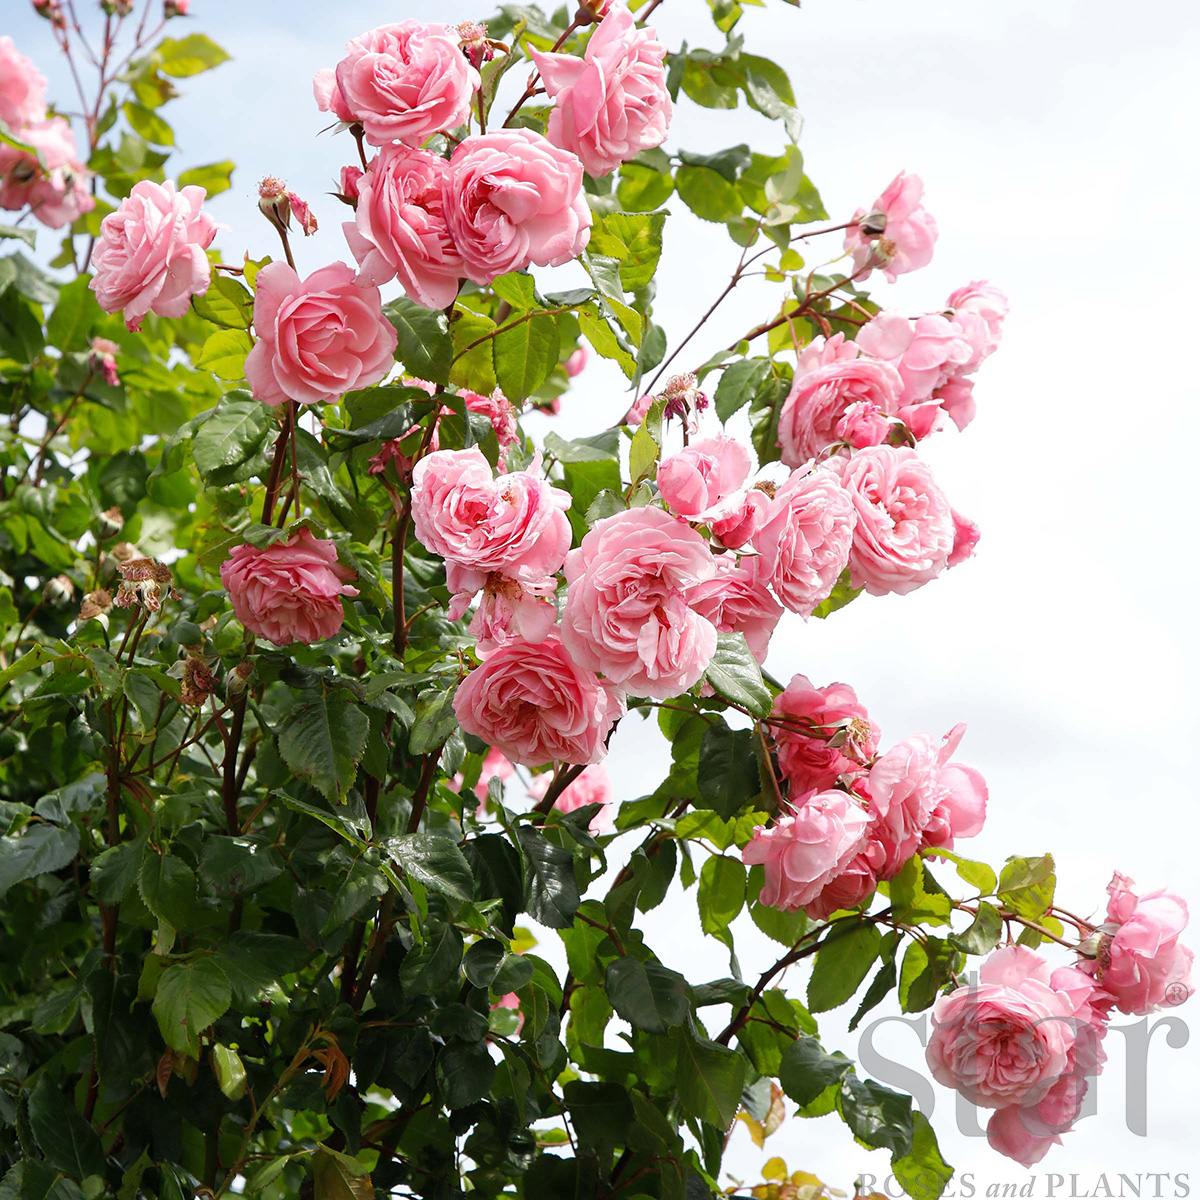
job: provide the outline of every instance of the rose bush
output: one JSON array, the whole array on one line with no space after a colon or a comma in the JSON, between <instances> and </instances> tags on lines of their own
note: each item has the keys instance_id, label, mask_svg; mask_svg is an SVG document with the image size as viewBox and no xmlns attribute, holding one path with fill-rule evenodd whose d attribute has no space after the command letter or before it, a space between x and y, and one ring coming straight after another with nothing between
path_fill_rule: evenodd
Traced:
<instances>
[{"instance_id":1,"label":"rose bush","mask_svg":"<svg viewBox=\"0 0 1200 1200\"><path fill-rule=\"evenodd\" d=\"M1180 1003L1192 988L1183 899L1115 876L1103 920L1061 908L1051 856L1010 857L999 870L965 855L1001 795L958 753L965 736L885 730L849 684L773 676L772 649L830 619L851 639L880 596L954 585L981 532L951 506L925 463L923 440L972 420L976 381L1002 336L1007 300L994 284L968 282L938 307L919 287L938 234L918 176L901 173L870 208L830 218L803 166L794 93L758 22L805 19L784 7L698 6L720 34L716 49L676 45L675 7L589 0L573 12L506 7L487 25L403 21L363 32L313 85L335 197L306 199L270 174L222 231L208 201L232 182L230 162L176 163L168 107L189 79L227 56L191 24L188 0L104 0L101 30L84 29L83 6L36 0L46 44L0 46L0 241L0 546L0 1194L36 1200L565 1196L675 1200L741 1189L722 1161L739 1117L759 1146L787 1120L832 1115L864 1146L887 1152L895 1178L916 1200L936 1200L952 1178L926 1117L828 1045L832 1010L856 1001L855 1023L883 1002L934 1016L928 1058L935 1077L989 1111L990 1145L1024 1164L1039 1160L1081 1116L1111 1016ZM723 348L703 317L687 333L665 328L655 307L664 243L689 211L731 242L729 280L713 277L718 249L688 269L699 312L714 313L750 271L781 284L778 305ZM678 105L735 111L742 101L774 122L764 144L678 146L669 124ZM603 370L629 384L591 437L566 438L550 418ZM604 762L637 739L659 741L670 768L624 795ZM77 70L81 119L51 106L44 53L57 47ZM731 953L729 972L707 981L687 955L690 931ZM252 259L243 221L268 221L278 254ZM642 915L665 902L677 937L656 949ZM779 948L743 978L749 925ZM305 237L323 223L345 249L324 262ZM802 1174L786 1187L828 1193Z\"/></svg>"}]
</instances>

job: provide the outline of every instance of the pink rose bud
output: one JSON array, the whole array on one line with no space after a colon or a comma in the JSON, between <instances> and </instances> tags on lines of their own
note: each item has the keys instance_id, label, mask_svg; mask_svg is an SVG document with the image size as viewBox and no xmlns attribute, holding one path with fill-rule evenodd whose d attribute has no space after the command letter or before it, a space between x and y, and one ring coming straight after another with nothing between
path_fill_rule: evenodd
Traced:
<instances>
[{"instance_id":1,"label":"pink rose bud","mask_svg":"<svg viewBox=\"0 0 1200 1200\"><path fill-rule=\"evenodd\" d=\"M54 27L62 30L66 30L66 18L59 0L33 0L33 7L38 14L51 22Z\"/></svg>"},{"instance_id":2,"label":"pink rose bud","mask_svg":"<svg viewBox=\"0 0 1200 1200\"><path fill-rule=\"evenodd\" d=\"M101 376L109 387L115 387L119 385L119 379L115 356L119 349L116 344L107 339L101 338L94 338L91 344L91 351L89 357L89 369L93 374Z\"/></svg>"},{"instance_id":3,"label":"pink rose bud","mask_svg":"<svg viewBox=\"0 0 1200 1200\"><path fill-rule=\"evenodd\" d=\"M568 377L573 378L579 375L585 368L589 357L587 347L581 346L567 358L565 366Z\"/></svg>"},{"instance_id":4,"label":"pink rose bud","mask_svg":"<svg viewBox=\"0 0 1200 1200\"><path fill-rule=\"evenodd\" d=\"M637 426L641 424L648 412L654 400L653 394L647 393L639 397L630 408L623 419L623 423L629 426Z\"/></svg>"},{"instance_id":5,"label":"pink rose bud","mask_svg":"<svg viewBox=\"0 0 1200 1200\"><path fill-rule=\"evenodd\" d=\"M164 19L169 19L178 16L187 16L189 12L191 0L164 0Z\"/></svg>"},{"instance_id":6,"label":"pink rose bud","mask_svg":"<svg viewBox=\"0 0 1200 1200\"><path fill-rule=\"evenodd\" d=\"M613 0L581 0L575 15L575 22L580 25L597 23L607 16L612 7Z\"/></svg>"},{"instance_id":7,"label":"pink rose bud","mask_svg":"<svg viewBox=\"0 0 1200 1200\"><path fill-rule=\"evenodd\" d=\"M133 0L101 0L101 8L107 15L122 18L129 15L133 10Z\"/></svg>"},{"instance_id":8,"label":"pink rose bud","mask_svg":"<svg viewBox=\"0 0 1200 1200\"><path fill-rule=\"evenodd\" d=\"M352 206L356 205L359 198L359 186L364 172L356 166L346 166L341 169L339 180L339 187L338 198Z\"/></svg>"}]
</instances>

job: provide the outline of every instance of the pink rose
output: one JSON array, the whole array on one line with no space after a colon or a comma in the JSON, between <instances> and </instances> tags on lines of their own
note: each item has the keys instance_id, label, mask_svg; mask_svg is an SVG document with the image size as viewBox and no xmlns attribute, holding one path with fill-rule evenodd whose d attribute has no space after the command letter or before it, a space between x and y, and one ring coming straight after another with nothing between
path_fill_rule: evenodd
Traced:
<instances>
[{"instance_id":1,"label":"pink rose","mask_svg":"<svg viewBox=\"0 0 1200 1200\"><path fill-rule=\"evenodd\" d=\"M761 557L748 555L737 562L731 554L716 557L717 572L714 577L693 587L688 593L688 601L695 612L712 623L719 632L739 632L744 635L751 653L760 665L766 661L771 636L784 612L768 588L769 579L763 570Z\"/></svg>"},{"instance_id":2,"label":"pink rose","mask_svg":"<svg viewBox=\"0 0 1200 1200\"><path fill-rule=\"evenodd\" d=\"M966 537L969 523L957 517L929 469L911 449L880 446L863 450L835 463L857 516L849 558L851 584L873 595L910 592L933 579L950 565L960 531Z\"/></svg>"},{"instance_id":3,"label":"pink rose","mask_svg":"<svg viewBox=\"0 0 1200 1200\"><path fill-rule=\"evenodd\" d=\"M776 492L768 518L753 539L753 545L764 558L764 568L769 574L773 590L785 607L807 617L832 591L849 558L855 525L854 504L833 471L824 466L812 469L795 471Z\"/></svg>"},{"instance_id":4,"label":"pink rose","mask_svg":"<svg viewBox=\"0 0 1200 1200\"><path fill-rule=\"evenodd\" d=\"M920 206L924 186L920 177L901 172L875 201L870 212L859 208L854 215L856 225L847 232L843 248L851 252L856 268L860 270L869 264L881 266L889 282L895 282L898 275L923 267L931 261L938 234L936 220Z\"/></svg>"},{"instance_id":5,"label":"pink rose","mask_svg":"<svg viewBox=\"0 0 1200 1200\"><path fill-rule=\"evenodd\" d=\"M1034 952L1016 944L993 952L981 967L979 986L965 986L937 999L933 1011L933 1030L925 1053L934 1078L982 1107L1003 1108L1018 1102L1039 1087L1048 1087L1073 1068L1077 1031L1088 1028L1087 1018L1080 1016L1072 980L1052 979L1050 965Z\"/></svg>"},{"instance_id":6,"label":"pink rose","mask_svg":"<svg viewBox=\"0 0 1200 1200\"><path fill-rule=\"evenodd\" d=\"M673 512L688 519L702 519L711 515L726 515L718 508L723 500L742 486L752 468L751 453L740 441L724 435L694 441L681 451L666 458L658 465L656 480L662 498Z\"/></svg>"},{"instance_id":7,"label":"pink rose","mask_svg":"<svg viewBox=\"0 0 1200 1200\"><path fill-rule=\"evenodd\" d=\"M840 790L811 793L770 827L756 826L752 839L742 850L743 862L748 865L761 864L765 866L765 882L759 898L761 903L788 911L799 911L814 902L826 886L846 868L863 847L869 817L856 800Z\"/></svg>"},{"instance_id":8,"label":"pink rose","mask_svg":"<svg viewBox=\"0 0 1200 1200\"><path fill-rule=\"evenodd\" d=\"M884 311L872 318L859 332L856 343L862 351L891 364L898 372L903 383L900 414L919 439L933 431L938 413L938 405L928 403L935 392L961 373L973 356L974 351L960 324L940 314L926 314L912 320L897 311Z\"/></svg>"},{"instance_id":9,"label":"pink rose","mask_svg":"<svg viewBox=\"0 0 1200 1200\"><path fill-rule=\"evenodd\" d=\"M399 146L384 146L357 183L358 201L353 220L342 225L347 242L359 265L359 281L378 286L396 276L410 299L428 309L444 309L456 299L464 267L450 236L443 210L442 181L447 165L445 159L423 150Z\"/></svg>"},{"instance_id":10,"label":"pink rose","mask_svg":"<svg viewBox=\"0 0 1200 1200\"><path fill-rule=\"evenodd\" d=\"M497 276L532 265L559 266L580 255L588 242L592 217L582 190L582 166L578 159L529 129L513 129L468 137L455 149L443 179L443 205L451 235L463 259L466 277L484 286Z\"/></svg>"},{"instance_id":11,"label":"pink rose","mask_svg":"<svg viewBox=\"0 0 1200 1200\"><path fill-rule=\"evenodd\" d=\"M772 509L772 498L765 491L755 486L726 501L722 508L722 515L711 517L708 521L710 532L719 543L731 549L738 549L751 542L770 516Z\"/></svg>"},{"instance_id":12,"label":"pink rose","mask_svg":"<svg viewBox=\"0 0 1200 1200\"><path fill-rule=\"evenodd\" d=\"M362 123L367 141L378 147L395 141L418 148L433 135L461 125L468 119L472 97L481 79L462 52L457 34L445 24L408 21L384 25L347 42L345 55L334 71L335 87L323 72L313 82L318 106L335 114L341 120Z\"/></svg>"},{"instance_id":13,"label":"pink rose","mask_svg":"<svg viewBox=\"0 0 1200 1200\"><path fill-rule=\"evenodd\" d=\"M593 804L600 804L601 808L591 818L588 828L593 835L602 835L613 830L612 809L613 790L611 780L605 767L601 763L587 767L559 796L553 806L556 811L569 813ZM544 798L552 778L551 773L543 773L533 780L528 790L531 799L539 800Z\"/></svg>"},{"instance_id":14,"label":"pink rose","mask_svg":"<svg viewBox=\"0 0 1200 1200\"><path fill-rule=\"evenodd\" d=\"M491 572L530 583L556 575L571 544L571 530L564 512L571 504L570 495L541 478L540 463L535 461L528 470L493 478L492 469L478 447L429 453L414 467L411 500L414 529L423 546L447 561L447 583L457 597L452 619L462 614L468 601L485 583Z\"/></svg>"},{"instance_id":15,"label":"pink rose","mask_svg":"<svg viewBox=\"0 0 1200 1200\"><path fill-rule=\"evenodd\" d=\"M462 728L500 750L514 763L533 766L551 762L586 764L599 762L607 752L606 742L613 726L625 710L620 694L577 664L557 636L551 635L538 644L510 640L470 673L454 695L453 707Z\"/></svg>"},{"instance_id":16,"label":"pink rose","mask_svg":"<svg viewBox=\"0 0 1200 1200\"><path fill-rule=\"evenodd\" d=\"M1120 1011L1132 1015L1145 1015L1169 1002L1178 1003L1171 985L1179 985L1181 995L1190 993L1193 952L1178 941L1189 920L1186 902L1176 894L1160 889L1139 896L1133 889L1133 880L1115 872L1108 888L1107 924L1101 930L1103 936L1098 959L1082 960L1080 964L1114 1000Z\"/></svg>"},{"instance_id":17,"label":"pink rose","mask_svg":"<svg viewBox=\"0 0 1200 1200\"><path fill-rule=\"evenodd\" d=\"M42 122L46 115L46 94L47 82L31 60L17 50L12 38L0 35L0 120L15 136L21 127Z\"/></svg>"},{"instance_id":18,"label":"pink rose","mask_svg":"<svg viewBox=\"0 0 1200 1200\"><path fill-rule=\"evenodd\" d=\"M947 734L940 747L929 734L913 734L879 757L871 768L866 783L875 817L870 836L884 848L881 878L892 878L922 846L952 849L955 838L975 836L982 828L986 814L987 788L982 776L973 769L950 761L966 729L961 723Z\"/></svg>"},{"instance_id":19,"label":"pink rose","mask_svg":"<svg viewBox=\"0 0 1200 1200\"><path fill-rule=\"evenodd\" d=\"M822 688L815 687L806 676L797 673L775 701L772 716L787 724L773 724L780 766L790 783L791 793L797 795L813 790L826 790L835 784L839 776L861 772L877 752L880 731L848 684L834 683Z\"/></svg>"},{"instance_id":20,"label":"pink rose","mask_svg":"<svg viewBox=\"0 0 1200 1200\"><path fill-rule=\"evenodd\" d=\"M953 319L962 329L963 335L972 348L974 354L963 370L973 372L999 345L1004 321L1009 311L1009 301L1004 292L985 281L975 281L952 292L945 305Z\"/></svg>"},{"instance_id":21,"label":"pink rose","mask_svg":"<svg viewBox=\"0 0 1200 1200\"><path fill-rule=\"evenodd\" d=\"M659 146L665 139L674 108L666 86L665 51L652 27L638 29L633 14L622 4L613 6L589 40L583 57L530 50L549 97L556 100L547 131L550 142L577 155L591 176L604 176L642 151Z\"/></svg>"},{"instance_id":22,"label":"pink rose","mask_svg":"<svg viewBox=\"0 0 1200 1200\"><path fill-rule=\"evenodd\" d=\"M960 431L966 428L976 415L976 403L973 396L974 386L973 380L956 375L935 392L933 397L941 411L949 417Z\"/></svg>"},{"instance_id":23,"label":"pink rose","mask_svg":"<svg viewBox=\"0 0 1200 1200\"><path fill-rule=\"evenodd\" d=\"M272 407L290 399L300 403L333 402L346 393L378 383L390 372L397 340L395 328L383 317L379 289L356 284L353 271L340 261L321 268L302 281L288 263L273 262L258 272L253 325L258 339L245 363L245 376L255 396Z\"/></svg>"},{"instance_id":24,"label":"pink rose","mask_svg":"<svg viewBox=\"0 0 1200 1200\"><path fill-rule=\"evenodd\" d=\"M782 462L791 467L799 467L847 437L840 427L853 409L854 445L878 444L886 438L890 424L885 417L897 413L903 382L897 370L889 362L861 354L857 343L846 341L840 332L822 343L812 343L801 352L791 391L782 408L778 428Z\"/></svg>"},{"instance_id":25,"label":"pink rose","mask_svg":"<svg viewBox=\"0 0 1200 1200\"><path fill-rule=\"evenodd\" d=\"M654 395L647 393L639 397L631 406L623 419L623 424L633 427L639 426L643 421L654 401Z\"/></svg>"},{"instance_id":26,"label":"pink rose","mask_svg":"<svg viewBox=\"0 0 1200 1200\"><path fill-rule=\"evenodd\" d=\"M128 328L138 329L149 310L165 317L180 318L187 313L192 295L205 293L210 283L210 266L205 252L215 238L218 224L201 208L207 193L199 186L189 186L177 191L174 182L159 184L144 179L136 185L115 211L104 217L91 262L95 274L89 285L104 312L123 310Z\"/></svg>"},{"instance_id":27,"label":"pink rose","mask_svg":"<svg viewBox=\"0 0 1200 1200\"><path fill-rule=\"evenodd\" d=\"M506 642L512 640L536 643L546 639L559 616L554 601L558 581L553 577L529 581L516 580L497 573L487 577L478 607L469 627L470 632L477 640L476 653L482 660ZM460 597L456 597L451 609L452 618L457 609Z\"/></svg>"},{"instance_id":28,"label":"pink rose","mask_svg":"<svg viewBox=\"0 0 1200 1200\"><path fill-rule=\"evenodd\" d=\"M575 378L585 369L589 356L587 346L579 346L566 360L565 369L569 378Z\"/></svg>"},{"instance_id":29,"label":"pink rose","mask_svg":"<svg viewBox=\"0 0 1200 1200\"><path fill-rule=\"evenodd\" d=\"M519 439L515 409L503 392L498 387L486 396L462 388L457 394L464 399L466 410L487 417L495 433L502 453Z\"/></svg>"},{"instance_id":30,"label":"pink rose","mask_svg":"<svg viewBox=\"0 0 1200 1200\"><path fill-rule=\"evenodd\" d=\"M878 844L869 841L822 889L819 895L805 906L805 913L816 920L826 920L836 911L854 909L876 891L881 865L882 851Z\"/></svg>"},{"instance_id":31,"label":"pink rose","mask_svg":"<svg viewBox=\"0 0 1200 1200\"><path fill-rule=\"evenodd\" d=\"M233 548L220 570L222 582L229 594L234 613L247 630L282 647L296 642L311 643L332 637L342 628L344 614L341 597L359 594L348 582L355 574L338 562L334 542L317 538L305 527L286 542L277 542L260 550L246 543Z\"/></svg>"},{"instance_id":32,"label":"pink rose","mask_svg":"<svg viewBox=\"0 0 1200 1200\"><path fill-rule=\"evenodd\" d=\"M691 527L654 506L626 510L598 521L566 559L567 597L562 619L562 639L580 665L602 673L629 693L664 700L680 694L698 682L716 650L717 631L713 624L691 608L687 597L692 588L715 575L717 567L704 539Z\"/></svg>"},{"instance_id":33,"label":"pink rose","mask_svg":"<svg viewBox=\"0 0 1200 1200\"><path fill-rule=\"evenodd\" d=\"M32 154L5 143L0 143L0 208L15 211L28 206L37 220L49 228L61 228L94 208L95 201L89 190L90 173L77 158L76 144L69 121L58 116L38 124L14 130L16 137L37 152Z\"/></svg>"}]
</instances>

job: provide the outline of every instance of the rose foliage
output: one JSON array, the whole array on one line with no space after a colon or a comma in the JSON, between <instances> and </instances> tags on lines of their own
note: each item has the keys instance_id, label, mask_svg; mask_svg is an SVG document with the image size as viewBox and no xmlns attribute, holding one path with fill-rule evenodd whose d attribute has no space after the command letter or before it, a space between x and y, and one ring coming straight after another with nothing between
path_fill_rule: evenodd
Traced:
<instances>
[{"instance_id":1,"label":"rose foliage","mask_svg":"<svg viewBox=\"0 0 1200 1200\"><path fill-rule=\"evenodd\" d=\"M855 1001L851 1028L890 996L909 1014L932 1008L931 1074L985 1110L996 1150L1032 1164L1068 1131L1101 1067L1107 1022L1187 997L1191 965L1182 900L1115 875L1104 913L1082 918L1059 907L1051 855L1011 858L997 870L961 853L986 820L987 784L959 753L965 730L887 737L849 684L770 675L770 647L785 613L851 626L972 557L980 532L936 482L920 447L971 424L976 373L999 344L1008 301L994 285L971 281L940 303L898 280L931 261L938 233L918 176L904 172L852 213L826 214L795 142L800 124L787 72L752 48L795 11L713 2L714 49L670 47L670 9L596 0L570 15L508 6L484 26L399 22L356 36L313 85L333 128L319 143L337 187L320 212L274 175L261 179L259 210L280 235L277 261L249 259L207 208L234 168L222 160L176 169L168 102L227 54L184 23L189 0L106 0L88 32L54 0L38 0L47 46L0 45L0 343L0 931L0 1195L27 1198L490 1196L685 1199L731 1186L721 1157L739 1117L759 1145L785 1121L835 1114L863 1146L884 1151L909 1194L934 1200L952 1176L925 1116L822 1043L819 1015ZM654 299L664 239L688 211L731 241L728 283L716 249L693 267L699 314L753 273L777 284L779 305L729 346L657 324ZM624 419L585 438L529 437L526 415L557 413L592 357L611 361L629 384ZM687 977L661 959L639 925L663 903L730 952L726 977ZM641 795L619 794L604 764L615 732L665 739L670 773ZM685 106L741 110L764 146L672 148L672 115ZM78 70L82 121L56 111L33 59L54 42ZM312 261L302 238L338 210L341 261ZM751 924L779 946L774 963L738 960L734 932ZM754 1194L822 1193L815 1176L782 1177L775 1163Z\"/></svg>"}]
</instances>

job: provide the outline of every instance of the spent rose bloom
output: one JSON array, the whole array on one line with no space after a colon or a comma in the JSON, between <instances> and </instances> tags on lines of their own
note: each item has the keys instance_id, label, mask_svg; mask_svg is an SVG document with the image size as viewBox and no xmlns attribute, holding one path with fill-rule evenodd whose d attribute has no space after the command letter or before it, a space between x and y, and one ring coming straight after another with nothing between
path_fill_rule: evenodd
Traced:
<instances>
[{"instance_id":1,"label":"spent rose bloom","mask_svg":"<svg viewBox=\"0 0 1200 1200\"><path fill-rule=\"evenodd\" d=\"M776 492L768 518L751 541L762 556L774 591L786 608L807 617L818 604L829 596L849 559L855 524L854 502L831 469L823 466L809 470L796 470Z\"/></svg>"},{"instance_id":2,"label":"spent rose bloom","mask_svg":"<svg viewBox=\"0 0 1200 1200\"><path fill-rule=\"evenodd\" d=\"M951 564L959 537L977 541L978 531L956 515L926 464L909 448L878 446L859 451L850 458L835 463L857 516L849 558L851 585L874 595L911 592L936 577ZM956 562L966 555L966 545L960 545Z\"/></svg>"},{"instance_id":3,"label":"spent rose bloom","mask_svg":"<svg viewBox=\"0 0 1200 1200\"><path fill-rule=\"evenodd\" d=\"M620 512L597 522L567 557L565 567L568 589L562 620L562 639L576 660L634 694L664 700L684 692L699 680L716 650L717 629L688 605L689 590L716 574L717 567L704 539L691 527L658 508L649 506Z\"/></svg>"},{"instance_id":4,"label":"spent rose bloom","mask_svg":"<svg viewBox=\"0 0 1200 1200\"><path fill-rule=\"evenodd\" d=\"M894 365L881 359L861 354L859 346L839 333L822 342L809 344L799 356L793 385L781 411L778 433L782 461L788 466L797 468L838 442L846 439L858 446L877 444L886 438L890 423L885 419L898 411L903 382ZM845 430L841 424L852 416Z\"/></svg>"},{"instance_id":5,"label":"spent rose bloom","mask_svg":"<svg viewBox=\"0 0 1200 1200\"><path fill-rule=\"evenodd\" d=\"M115 211L104 217L90 263L95 273L90 285L105 312L123 311L128 328L137 330L150 310L169 319L186 315L192 296L205 293L210 283L210 268L206 252L214 239L219 226L202 207L207 194L203 188L190 185L178 190L170 180L161 185L145 179L137 183Z\"/></svg>"},{"instance_id":6,"label":"spent rose bloom","mask_svg":"<svg viewBox=\"0 0 1200 1200\"><path fill-rule=\"evenodd\" d=\"M528 129L514 129L467 137L455 149L443 178L443 205L451 235L463 260L465 276L481 286L501 275L530 265L559 266L578 256L587 245L592 219L582 188L583 166L573 154L556 147L540 135Z\"/></svg>"},{"instance_id":7,"label":"spent rose bloom","mask_svg":"<svg viewBox=\"0 0 1200 1200\"><path fill-rule=\"evenodd\" d=\"M743 862L748 865L762 864L765 869L765 881L760 897L760 903L787 911L798 911L813 903L829 883L841 874L863 847L869 816L855 798L842 791L831 790L811 793L795 805L789 815L782 816L770 827L756 826L752 839L742 850Z\"/></svg>"},{"instance_id":8,"label":"spent rose bloom","mask_svg":"<svg viewBox=\"0 0 1200 1200\"><path fill-rule=\"evenodd\" d=\"M245 363L245 376L255 396L272 407L290 399L304 404L335 401L347 392L379 383L391 370L397 339L396 329L383 317L379 289L357 284L353 270L340 261L319 269L303 280L286 262L273 262L258 272L253 324L258 338Z\"/></svg>"},{"instance_id":9,"label":"spent rose bloom","mask_svg":"<svg viewBox=\"0 0 1200 1200\"><path fill-rule=\"evenodd\" d=\"M865 782L875 817L869 836L883 847L884 857L880 873L882 878L892 878L923 845L951 850L956 837L975 836L982 828L986 814L987 788L981 775L973 769L950 761L966 730L962 723L949 732L939 745L931 735L922 733L908 737L882 755L874 763Z\"/></svg>"},{"instance_id":10,"label":"spent rose bloom","mask_svg":"<svg viewBox=\"0 0 1200 1200\"><path fill-rule=\"evenodd\" d=\"M731 554L716 557L717 572L714 577L691 588L687 593L688 601L695 612L712 623L719 632L740 632L745 636L748 647L758 663L763 664L767 656L770 639L784 611L770 591L769 578L764 571L760 556L746 556L737 562Z\"/></svg>"},{"instance_id":11,"label":"spent rose bloom","mask_svg":"<svg viewBox=\"0 0 1200 1200\"><path fill-rule=\"evenodd\" d=\"M861 269L869 263L881 266L889 282L894 282L898 275L923 267L931 261L938 232L935 219L921 207L924 185L919 176L901 172L875 201L870 211L859 209L854 215L855 225L847 233L843 247L851 253L856 268Z\"/></svg>"},{"instance_id":12,"label":"spent rose bloom","mask_svg":"<svg viewBox=\"0 0 1200 1200\"><path fill-rule=\"evenodd\" d=\"M447 160L426 151L402 146L384 146L357 182L358 201L353 220L342 224L347 243L359 264L359 281L376 287L396 277L411 300L429 309L444 309L456 299L464 267L449 232L443 210L442 182Z\"/></svg>"},{"instance_id":13,"label":"spent rose bloom","mask_svg":"<svg viewBox=\"0 0 1200 1200\"><path fill-rule=\"evenodd\" d=\"M95 201L89 190L90 173L78 159L75 139L69 121L61 117L53 118L15 131L20 140L36 152L31 153L6 143L0 143L0 209L19 210L28 206L37 221L50 228L61 228L95 207Z\"/></svg>"},{"instance_id":14,"label":"spent rose bloom","mask_svg":"<svg viewBox=\"0 0 1200 1200\"><path fill-rule=\"evenodd\" d=\"M320 109L333 112L340 120L362 124L367 141L378 147L395 141L418 148L433 135L463 124L469 115L472 96L480 83L479 74L462 53L458 34L447 25L409 20L377 27L346 43L346 55L338 64L332 75L320 71L314 81L314 94Z\"/></svg>"},{"instance_id":15,"label":"spent rose bloom","mask_svg":"<svg viewBox=\"0 0 1200 1200\"><path fill-rule=\"evenodd\" d=\"M494 573L487 577L479 604L468 630L477 640L476 653L482 660L510 639L533 643L543 641L554 626L558 615L554 600L558 581L551 576L536 580L520 580Z\"/></svg>"},{"instance_id":16,"label":"spent rose bloom","mask_svg":"<svg viewBox=\"0 0 1200 1200\"><path fill-rule=\"evenodd\" d=\"M1162 888L1140 895L1133 890L1133 880L1116 872L1108 886L1109 899L1098 959L1081 960L1081 969L1091 975L1111 995L1120 1011L1132 1015L1145 1015L1176 998L1171 985L1178 985L1180 996L1190 993L1193 952L1178 941L1189 920L1186 902L1177 895Z\"/></svg>"},{"instance_id":17,"label":"spent rose bloom","mask_svg":"<svg viewBox=\"0 0 1200 1200\"><path fill-rule=\"evenodd\" d=\"M933 1011L933 1030L926 1051L926 1060L935 1078L982 1107L1003 1108L1018 1102L1041 1085L1050 1085L1072 1068L1077 1031L1088 1026L1085 1018L1081 1018L1073 980L1053 979L1050 966L1039 954L1016 944L994 951L980 968L980 985L962 987L937 999Z\"/></svg>"},{"instance_id":18,"label":"spent rose bloom","mask_svg":"<svg viewBox=\"0 0 1200 1200\"><path fill-rule=\"evenodd\" d=\"M6 35L0 37L0 120L14 135L21 127L42 122L46 115L46 94L47 82L31 60L17 50L12 38Z\"/></svg>"},{"instance_id":19,"label":"spent rose bloom","mask_svg":"<svg viewBox=\"0 0 1200 1200\"><path fill-rule=\"evenodd\" d=\"M283 647L294 642L311 643L334 636L342 626L344 615L341 596L356 596L359 591L348 583L355 573L339 563L333 541L316 538L309 529L304 528L287 540L259 549L245 543L234 548L219 570L237 619L251 632Z\"/></svg>"},{"instance_id":20,"label":"spent rose bloom","mask_svg":"<svg viewBox=\"0 0 1200 1200\"><path fill-rule=\"evenodd\" d=\"M723 501L742 486L752 469L750 450L737 439L724 435L694 441L680 451L664 459L658 466L656 480L660 494L673 512L688 519L700 519L715 515L726 515L721 506Z\"/></svg>"},{"instance_id":21,"label":"spent rose bloom","mask_svg":"<svg viewBox=\"0 0 1200 1200\"><path fill-rule=\"evenodd\" d=\"M612 727L625 710L620 694L578 663L553 633L538 644L510 640L472 671L454 694L453 709L463 729L498 749L513 762L531 767L552 762L587 764L599 762L607 753L606 742Z\"/></svg>"},{"instance_id":22,"label":"spent rose bloom","mask_svg":"<svg viewBox=\"0 0 1200 1200\"><path fill-rule=\"evenodd\" d=\"M835 682L822 688L815 687L804 674L796 674L775 701L772 715L788 725L773 725L780 767L788 779L793 795L831 788L841 775L861 772L874 756L878 747L880 732L849 685ZM815 737L802 733L795 726L811 729Z\"/></svg>"},{"instance_id":23,"label":"spent rose bloom","mask_svg":"<svg viewBox=\"0 0 1200 1200\"><path fill-rule=\"evenodd\" d=\"M652 27L638 29L633 15L624 4L615 4L590 38L583 56L530 50L549 97L556 102L550 116L547 134L552 143L577 155L590 176L604 176L642 151L662 145L674 110L666 85L665 51Z\"/></svg>"},{"instance_id":24,"label":"spent rose bloom","mask_svg":"<svg viewBox=\"0 0 1200 1200\"><path fill-rule=\"evenodd\" d=\"M491 467L478 447L460 450L442 450L425 455L414 467L411 500L414 529L423 546L447 561L447 582L456 599L450 615L456 620L465 611L466 603L486 582L491 572L533 584L557 573L570 546L571 532L565 513L572 500L569 494L543 480L538 460L525 471L509 473L494 479Z\"/></svg>"}]
</instances>

